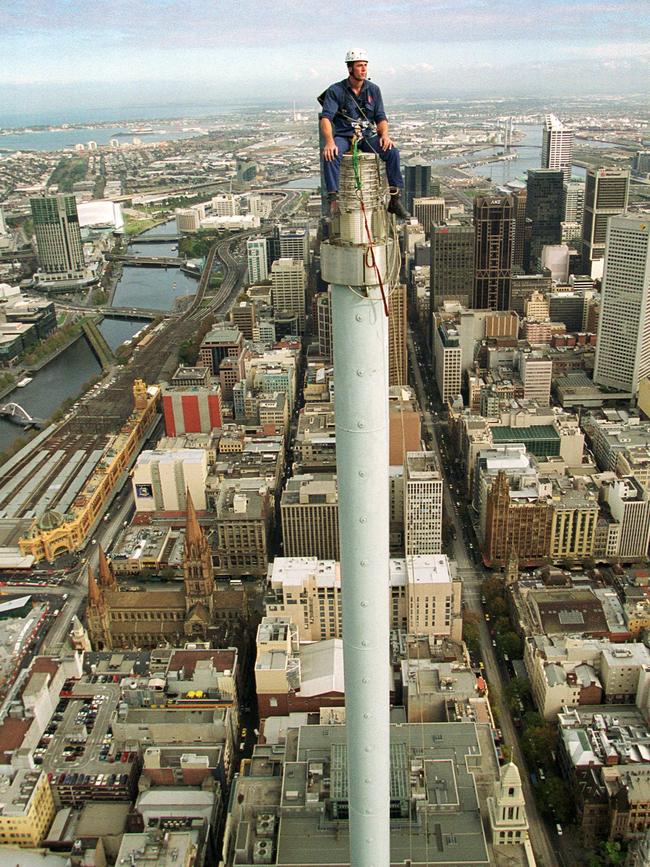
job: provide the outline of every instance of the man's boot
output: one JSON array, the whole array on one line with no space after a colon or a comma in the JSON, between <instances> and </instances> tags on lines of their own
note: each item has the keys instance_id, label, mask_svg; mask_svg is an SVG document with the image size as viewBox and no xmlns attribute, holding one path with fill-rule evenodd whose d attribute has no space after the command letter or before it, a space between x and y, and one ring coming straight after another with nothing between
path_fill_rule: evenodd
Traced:
<instances>
[{"instance_id":1,"label":"man's boot","mask_svg":"<svg viewBox=\"0 0 650 867\"><path fill-rule=\"evenodd\" d=\"M410 219L410 215L403 205L400 196L401 192L399 188L390 188L390 200L387 209L388 213L392 213L399 219L406 220Z\"/></svg>"},{"instance_id":2,"label":"man's boot","mask_svg":"<svg viewBox=\"0 0 650 867\"><path fill-rule=\"evenodd\" d=\"M329 216L331 217L336 215L339 213L338 202L338 191L327 192L327 198L329 210Z\"/></svg>"}]
</instances>

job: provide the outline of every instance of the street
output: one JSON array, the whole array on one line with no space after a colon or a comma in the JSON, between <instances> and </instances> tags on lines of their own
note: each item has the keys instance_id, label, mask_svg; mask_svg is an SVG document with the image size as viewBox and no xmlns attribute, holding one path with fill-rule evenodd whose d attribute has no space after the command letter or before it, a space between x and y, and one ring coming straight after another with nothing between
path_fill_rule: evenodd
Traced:
<instances>
[{"instance_id":1,"label":"street","mask_svg":"<svg viewBox=\"0 0 650 867\"><path fill-rule=\"evenodd\" d=\"M462 516L465 506L459 495L452 493L457 483L451 477L448 460L442 458L440 446L442 425L439 412L434 418L429 410L432 398L439 403L435 384L432 380L427 391L423 380L412 335L409 330L408 339L408 349L415 380L414 386L421 407L427 441L431 443L431 449L436 453L443 476L443 510L453 524L455 533L450 557L457 562L457 572L463 583L463 598L467 611L479 616L481 648L491 705L498 719L504 742L512 748L513 760L519 769L526 805L530 839L538 864L547 867L554 867L560 863L548 834L546 825L538 810L527 767L508 706L504 698L506 682L496 656L481 604L481 584L489 574L482 565L476 565L466 542L466 535L473 533L469 519Z\"/></svg>"}]
</instances>

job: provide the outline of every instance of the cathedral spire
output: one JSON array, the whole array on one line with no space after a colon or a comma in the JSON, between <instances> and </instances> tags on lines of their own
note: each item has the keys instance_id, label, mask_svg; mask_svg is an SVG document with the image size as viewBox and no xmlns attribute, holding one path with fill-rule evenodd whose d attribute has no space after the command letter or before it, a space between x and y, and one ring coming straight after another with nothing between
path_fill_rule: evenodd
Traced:
<instances>
[{"instance_id":1,"label":"cathedral spire","mask_svg":"<svg viewBox=\"0 0 650 867\"><path fill-rule=\"evenodd\" d=\"M200 546L204 536L203 531L199 523L196 511L189 489L186 491L187 511L185 541L186 547L196 545Z\"/></svg>"},{"instance_id":2,"label":"cathedral spire","mask_svg":"<svg viewBox=\"0 0 650 867\"><path fill-rule=\"evenodd\" d=\"M102 601L103 601L101 592L99 588L93 571L91 567L88 567L88 601L89 605L97 606L101 605Z\"/></svg>"},{"instance_id":3,"label":"cathedral spire","mask_svg":"<svg viewBox=\"0 0 650 867\"><path fill-rule=\"evenodd\" d=\"M108 559L102 546L100 544L99 549L99 583L102 588L109 589L114 589L116 585L115 575L113 570L112 565Z\"/></svg>"}]
</instances>

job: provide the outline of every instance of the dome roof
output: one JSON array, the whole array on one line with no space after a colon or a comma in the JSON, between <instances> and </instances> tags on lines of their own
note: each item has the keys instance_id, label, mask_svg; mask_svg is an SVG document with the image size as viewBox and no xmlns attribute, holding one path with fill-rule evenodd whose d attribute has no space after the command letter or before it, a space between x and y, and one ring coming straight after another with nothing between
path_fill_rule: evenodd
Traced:
<instances>
[{"instance_id":1,"label":"dome roof","mask_svg":"<svg viewBox=\"0 0 650 867\"><path fill-rule=\"evenodd\" d=\"M53 509L44 512L39 518L37 522L39 529L43 531L48 531L56 529L64 523L64 516L59 512Z\"/></svg>"}]
</instances>

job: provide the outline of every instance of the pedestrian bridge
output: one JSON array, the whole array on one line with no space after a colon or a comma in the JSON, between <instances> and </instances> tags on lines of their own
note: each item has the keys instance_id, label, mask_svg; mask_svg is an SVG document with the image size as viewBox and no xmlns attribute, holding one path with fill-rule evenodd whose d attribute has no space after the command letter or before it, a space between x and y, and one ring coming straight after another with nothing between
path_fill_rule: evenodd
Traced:
<instances>
[{"instance_id":1,"label":"pedestrian bridge","mask_svg":"<svg viewBox=\"0 0 650 867\"><path fill-rule=\"evenodd\" d=\"M42 420L31 416L28 411L14 401L0 406L0 416L16 424L26 428L31 427L40 427L42 424Z\"/></svg>"}]
</instances>

